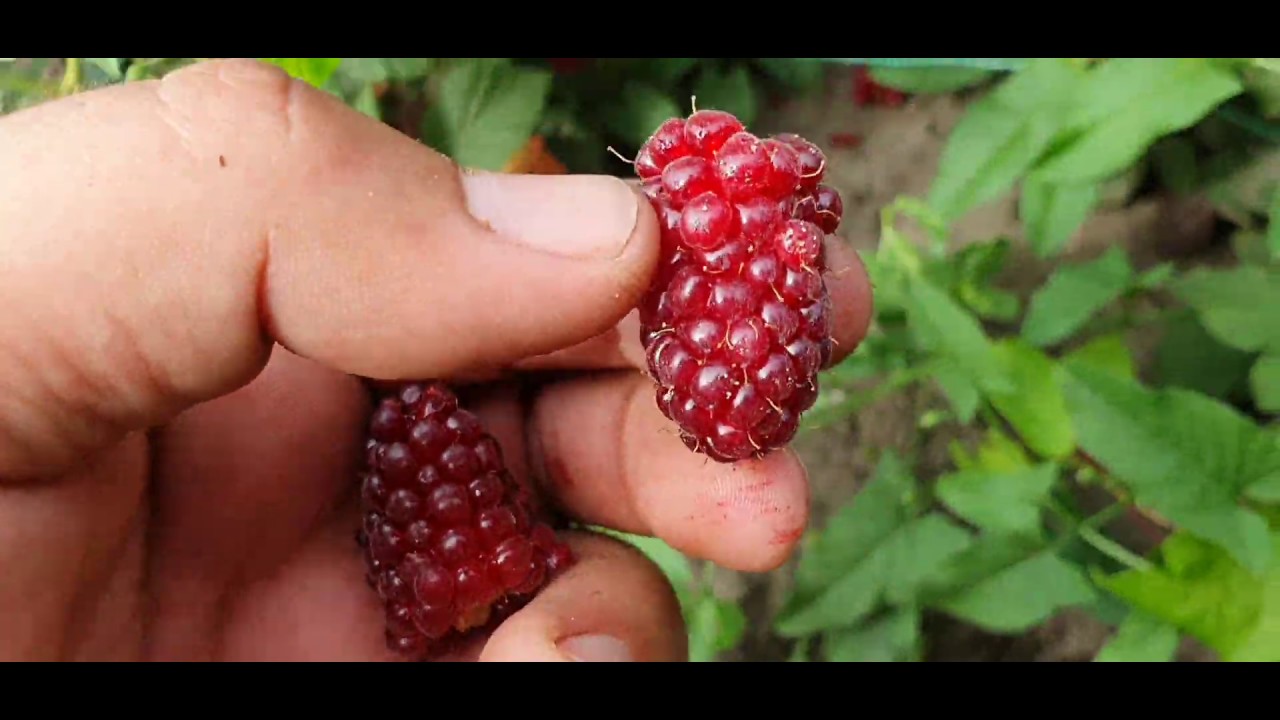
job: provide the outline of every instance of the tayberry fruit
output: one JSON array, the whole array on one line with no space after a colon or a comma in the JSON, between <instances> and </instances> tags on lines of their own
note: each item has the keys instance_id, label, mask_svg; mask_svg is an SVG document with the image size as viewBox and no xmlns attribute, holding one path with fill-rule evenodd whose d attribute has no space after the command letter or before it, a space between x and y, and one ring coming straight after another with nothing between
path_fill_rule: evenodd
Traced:
<instances>
[{"instance_id":1,"label":"tayberry fruit","mask_svg":"<svg viewBox=\"0 0 1280 720\"><path fill-rule=\"evenodd\" d=\"M364 520L357 534L365 559L368 581L384 604L387 646L413 659L429 659L474 631L491 628L534 597L548 581L574 561L572 553L534 513L530 493L506 468L500 446L473 414L459 407L457 397L441 382L372 384L379 398L369 423L364 467L360 477Z\"/></svg>"},{"instance_id":2,"label":"tayberry fruit","mask_svg":"<svg viewBox=\"0 0 1280 720\"><path fill-rule=\"evenodd\" d=\"M831 305L823 278L825 237L838 229L844 208L837 191L823 183L827 159L817 146L794 133L762 138L750 133L736 117L723 111L704 110L662 123L638 153L634 168L662 226L662 251L656 276L640 307L641 333L650 373L657 383L657 403L664 415L676 423L685 445L722 463L762 456L792 441L801 417L818 398L818 374L832 360Z\"/></svg>"}]
</instances>

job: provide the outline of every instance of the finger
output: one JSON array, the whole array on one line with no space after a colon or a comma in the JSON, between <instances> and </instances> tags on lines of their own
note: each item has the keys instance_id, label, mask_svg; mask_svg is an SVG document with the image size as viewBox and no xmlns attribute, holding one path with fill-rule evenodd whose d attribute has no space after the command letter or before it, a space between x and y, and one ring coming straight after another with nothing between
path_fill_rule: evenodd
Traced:
<instances>
[{"instance_id":1,"label":"finger","mask_svg":"<svg viewBox=\"0 0 1280 720\"><path fill-rule=\"evenodd\" d=\"M781 565L792 554L808 522L809 491L806 472L793 452L781 449L759 460L722 464L690 451L657 408L649 379L636 373L619 373L559 383L547 388L535 402L531 429L531 465L561 509L583 522L660 538L681 552L741 571L768 571ZM602 432L584 434L581 428L600 428Z\"/></svg>"},{"instance_id":2,"label":"finger","mask_svg":"<svg viewBox=\"0 0 1280 720\"><path fill-rule=\"evenodd\" d=\"M824 278L832 303L831 321L833 341L832 364L837 364L854 352L866 336L873 312L872 290L865 266L856 252L843 239L829 235L826 241L828 266ZM627 368L646 369L646 356L640 341L639 312L632 311L616 326L585 342L550 354L529 358L516 363L517 368L527 370L618 369Z\"/></svg>"},{"instance_id":3,"label":"finger","mask_svg":"<svg viewBox=\"0 0 1280 720\"><path fill-rule=\"evenodd\" d=\"M362 451L359 441L370 403L358 380L277 348L265 370L247 387L184 412L154 439L154 471L149 592L155 603L151 651L159 656L199 654L202 644L217 640L245 609L235 602L289 561L357 490L356 475ZM353 551L358 518L352 518L345 534L347 552ZM356 573L348 581L363 587L362 574Z\"/></svg>"},{"instance_id":4,"label":"finger","mask_svg":"<svg viewBox=\"0 0 1280 720\"><path fill-rule=\"evenodd\" d=\"M650 274L658 246L656 219L641 197L617 178L464 173L443 156L265 64L233 59L202 64L157 81L116 86L35 107L0 119L0 304L0 347L0 476L21 477L57 471L128 429L154 425L189 405L241 387L264 366L272 341L338 370L377 377L451 376L471 366L499 366L585 341L615 325L635 304Z\"/></svg>"},{"instance_id":5,"label":"finger","mask_svg":"<svg viewBox=\"0 0 1280 720\"><path fill-rule=\"evenodd\" d=\"M635 549L609 538L589 533L565 534L577 557L576 563L554 580L525 607L496 629L481 652L479 660L495 662L674 662L688 660L687 633L674 591L660 570Z\"/></svg>"}]
</instances>

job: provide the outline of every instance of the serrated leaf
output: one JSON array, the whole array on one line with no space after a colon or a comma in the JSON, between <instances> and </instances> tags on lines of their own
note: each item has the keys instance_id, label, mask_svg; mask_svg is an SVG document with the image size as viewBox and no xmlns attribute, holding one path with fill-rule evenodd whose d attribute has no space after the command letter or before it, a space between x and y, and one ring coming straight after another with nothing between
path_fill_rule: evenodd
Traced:
<instances>
[{"instance_id":1,"label":"serrated leaf","mask_svg":"<svg viewBox=\"0 0 1280 720\"><path fill-rule=\"evenodd\" d=\"M989 427L986 432L974 456L970 457L959 447L954 448L953 456L958 469L966 471L980 471L998 473L1013 473L1028 469L1032 462L1021 444L1006 435L995 427Z\"/></svg>"},{"instance_id":2,"label":"serrated leaf","mask_svg":"<svg viewBox=\"0 0 1280 720\"><path fill-rule=\"evenodd\" d=\"M259 58L264 61L278 66L291 76L318 88L323 88L342 64L343 58Z\"/></svg>"},{"instance_id":3,"label":"serrated leaf","mask_svg":"<svg viewBox=\"0 0 1280 720\"><path fill-rule=\"evenodd\" d=\"M429 144L449 155L462 166L499 172L515 153L524 146L537 128L547 101L552 75L548 71L514 66L507 58L460 58L445 70L424 122L424 136Z\"/></svg>"},{"instance_id":4,"label":"serrated leaf","mask_svg":"<svg viewBox=\"0 0 1280 720\"><path fill-rule=\"evenodd\" d=\"M972 470L956 472L945 475L938 480L935 491L938 499L957 515L984 531L1008 534L1035 535L1041 528L1041 507L1057 477L1057 468L1050 463L1009 471Z\"/></svg>"},{"instance_id":5,"label":"serrated leaf","mask_svg":"<svg viewBox=\"0 0 1280 720\"><path fill-rule=\"evenodd\" d=\"M911 328L925 346L954 363L970 382L985 391L1011 391L1013 387L999 363L992 345L976 318L962 307L949 295L921 276L912 276L908 282L905 302L909 315Z\"/></svg>"},{"instance_id":6,"label":"serrated leaf","mask_svg":"<svg viewBox=\"0 0 1280 720\"><path fill-rule=\"evenodd\" d=\"M1097 206L1100 198L1100 187L1095 183L1069 184L1058 184L1046 181L1034 172L1023 184L1019 202L1019 214L1029 244L1040 257L1051 257L1060 251L1083 225Z\"/></svg>"},{"instance_id":7,"label":"serrated leaf","mask_svg":"<svg viewBox=\"0 0 1280 720\"><path fill-rule=\"evenodd\" d=\"M1179 644L1179 634L1176 628L1163 621L1139 611L1132 611L1113 636L1094 658L1095 662L1168 662L1173 660Z\"/></svg>"},{"instance_id":8,"label":"serrated leaf","mask_svg":"<svg viewBox=\"0 0 1280 720\"><path fill-rule=\"evenodd\" d=\"M1127 571L1108 577L1095 577L1097 583L1138 610L1168 623L1205 643L1225 656L1230 656L1245 645L1257 626L1262 614L1264 598L1262 582L1220 549L1187 533L1176 533L1161 546L1162 567Z\"/></svg>"},{"instance_id":9,"label":"serrated leaf","mask_svg":"<svg viewBox=\"0 0 1280 720\"><path fill-rule=\"evenodd\" d=\"M1018 179L1033 167L1055 138L1061 127L1063 112L1083 72L1061 58L1034 59L1028 67L1007 80L991 94L969 107L948 138L929 197L929 204L951 221L1010 190Z\"/></svg>"},{"instance_id":10,"label":"serrated leaf","mask_svg":"<svg viewBox=\"0 0 1280 720\"><path fill-rule=\"evenodd\" d=\"M1197 312L1205 328L1224 344L1247 352L1280 351L1280 313L1275 312L1280 306L1280 269L1249 265L1226 269L1199 268L1190 272L1173 285L1174 293Z\"/></svg>"},{"instance_id":11,"label":"serrated leaf","mask_svg":"<svg viewBox=\"0 0 1280 720\"><path fill-rule=\"evenodd\" d=\"M995 357L1011 384L1007 390L987 390L988 399L995 408L1023 439L1031 450L1046 458L1064 459L1075 451L1075 436L1070 415L1067 411L1062 388L1052 359L1032 346L1010 337L994 345Z\"/></svg>"},{"instance_id":12,"label":"serrated leaf","mask_svg":"<svg viewBox=\"0 0 1280 720\"><path fill-rule=\"evenodd\" d=\"M993 77L994 73L989 70L978 68L950 67L877 67L871 69L870 76L879 84L911 94L937 94L953 92L975 86Z\"/></svg>"},{"instance_id":13,"label":"serrated leaf","mask_svg":"<svg viewBox=\"0 0 1280 720\"><path fill-rule=\"evenodd\" d=\"M837 580L843 573L866 557L895 530L901 527L917 514L918 502L915 492L915 481L908 468L894 452L888 451L881 456L873 476L855 497L830 518L822 531L811 533L797 567L794 593L799 597L812 596Z\"/></svg>"},{"instance_id":14,"label":"serrated leaf","mask_svg":"<svg viewBox=\"0 0 1280 720\"><path fill-rule=\"evenodd\" d=\"M1013 633L1024 631L1042 623L1064 609L1093 602L1096 592L1079 569L1050 552L1042 552L1002 570L940 603L939 609L992 632Z\"/></svg>"},{"instance_id":15,"label":"serrated leaf","mask_svg":"<svg viewBox=\"0 0 1280 720\"><path fill-rule=\"evenodd\" d=\"M1059 267L1032 297L1022 329L1022 337L1034 346L1047 347L1067 339L1101 311L1125 293L1133 279L1133 270L1123 249L1113 246L1095 261Z\"/></svg>"},{"instance_id":16,"label":"serrated leaf","mask_svg":"<svg viewBox=\"0 0 1280 720\"><path fill-rule=\"evenodd\" d=\"M910 606L893 612L857 628L830 632L823 641L824 651L828 662L915 662L920 658L922 641L920 612L915 608Z\"/></svg>"},{"instance_id":17,"label":"serrated leaf","mask_svg":"<svg viewBox=\"0 0 1280 720\"><path fill-rule=\"evenodd\" d=\"M936 513L912 521L896 529L859 562L852 566L836 581L811 600L791 606L781 614L776 625L777 632L788 638L854 626L881 603L900 604L909 602L918 590L944 569L950 559L965 549L971 542L969 533Z\"/></svg>"},{"instance_id":18,"label":"serrated leaf","mask_svg":"<svg viewBox=\"0 0 1280 720\"><path fill-rule=\"evenodd\" d=\"M1114 333L1096 338L1069 353L1064 358L1070 362L1088 365L1123 379L1136 379L1136 369L1132 353L1122 333Z\"/></svg>"},{"instance_id":19,"label":"serrated leaf","mask_svg":"<svg viewBox=\"0 0 1280 720\"><path fill-rule=\"evenodd\" d=\"M710 66L703 69L698 75L693 86L698 109L714 109L730 112L740 119L743 124L749 127L754 123L758 109L758 101L752 81L746 66L738 65L726 71Z\"/></svg>"},{"instance_id":20,"label":"serrated leaf","mask_svg":"<svg viewBox=\"0 0 1280 720\"><path fill-rule=\"evenodd\" d=\"M1102 181L1135 163L1159 138L1193 126L1220 104L1244 90L1236 74L1202 58L1112 58L1091 74L1076 96L1076 109L1067 126L1083 131L1079 137L1044 161L1037 169L1045 181L1060 183L1088 183Z\"/></svg>"},{"instance_id":21,"label":"serrated leaf","mask_svg":"<svg viewBox=\"0 0 1280 720\"><path fill-rule=\"evenodd\" d=\"M1262 356L1254 365L1250 374L1250 382L1255 401L1259 408L1265 412L1280 412L1280 353Z\"/></svg>"},{"instance_id":22,"label":"serrated leaf","mask_svg":"<svg viewBox=\"0 0 1280 720\"><path fill-rule=\"evenodd\" d=\"M1137 383L1085 365L1063 365L1068 408L1073 417L1080 446L1132 491L1137 505L1152 509L1187 530L1228 550L1247 568L1260 573L1271 559L1266 521L1237 503L1246 486L1280 472L1280 450L1272 437L1230 407L1201 395L1180 390L1150 391Z\"/></svg>"}]
</instances>

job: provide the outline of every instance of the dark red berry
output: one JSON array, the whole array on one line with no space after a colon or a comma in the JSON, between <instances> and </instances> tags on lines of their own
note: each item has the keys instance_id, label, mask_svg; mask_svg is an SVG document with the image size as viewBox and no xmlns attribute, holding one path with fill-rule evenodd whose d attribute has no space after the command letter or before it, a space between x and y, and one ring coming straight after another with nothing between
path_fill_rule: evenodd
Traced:
<instances>
[{"instance_id":1,"label":"dark red berry","mask_svg":"<svg viewBox=\"0 0 1280 720\"><path fill-rule=\"evenodd\" d=\"M824 239L838 227L843 211L838 194L822 183L827 159L815 145L795 134L763 139L747 131L737 119L723 112L706 110L662 124L644 148L653 167L636 165L649 198L663 224L663 242L657 273L639 308L648 369L657 386L656 401L660 411L677 425L685 445L722 463L762 456L792 441L803 413L814 404L819 390L818 374L831 360L830 302L824 282ZM677 127L684 128L681 140L673 139Z\"/></svg>"},{"instance_id":2,"label":"dark red berry","mask_svg":"<svg viewBox=\"0 0 1280 720\"><path fill-rule=\"evenodd\" d=\"M361 475L364 518L359 537L369 579L385 608L387 646L414 659L428 659L473 632L491 628L528 602L548 581L574 560L571 552L544 523L533 519L528 489L520 485L505 466L500 448L475 415L459 407L455 395L441 382L421 382L380 388L382 396L369 422L368 456L373 462Z\"/></svg>"}]
</instances>

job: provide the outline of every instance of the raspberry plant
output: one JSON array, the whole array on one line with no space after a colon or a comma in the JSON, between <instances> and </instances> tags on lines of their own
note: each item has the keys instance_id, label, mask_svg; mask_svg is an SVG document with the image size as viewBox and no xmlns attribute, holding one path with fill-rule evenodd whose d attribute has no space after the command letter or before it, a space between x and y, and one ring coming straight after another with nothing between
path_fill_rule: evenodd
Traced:
<instances>
[{"instance_id":1,"label":"raspberry plant","mask_svg":"<svg viewBox=\"0 0 1280 720\"><path fill-rule=\"evenodd\" d=\"M690 96L700 109L730 112L749 127L771 114L774 101L841 94L870 112L913 112L940 94L964 104L925 192L904 192L879 210L878 239L863 257L875 281L876 306L871 334L855 354L827 372L800 429L802 439L842 438L831 429L872 424L895 401L918 408L914 432L905 446L879 448L870 478L846 477L856 494L816 520L792 568L776 575L786 586L781 607L751 611L718 590L727 575L651 539L621 536L645 550L668 573L686 610L693 659L787 657L795 661L920 660L936 656L939 620L1004 637L1024 637L1071 611L1111 628L1092 657L1100 661L1168 661L1198 646L1220 661L1280 660L1280 431L1280 58L842 58L800 59L274 58L286 70L470 165L512 172L635 172L604 148L632 157L661 122L687 115ZM196 58L55 58L0 61L0 111L101 84L157 77ZM1167 220L1146 252L1114 239L1100 248L1079 247L1116 212L1156 198L1169 207L1200 208L1194 223ZM857 133L838 127L830 138L812 137L831 157L833 185L860 171ZM1016 207L1018 231L997 237L974 236L967 221L1007 199ZM1191 224L1202 225L1208 246L1183 247ZM847 194L841 235L858 234Z\"/></svg>"}]
</instances>

